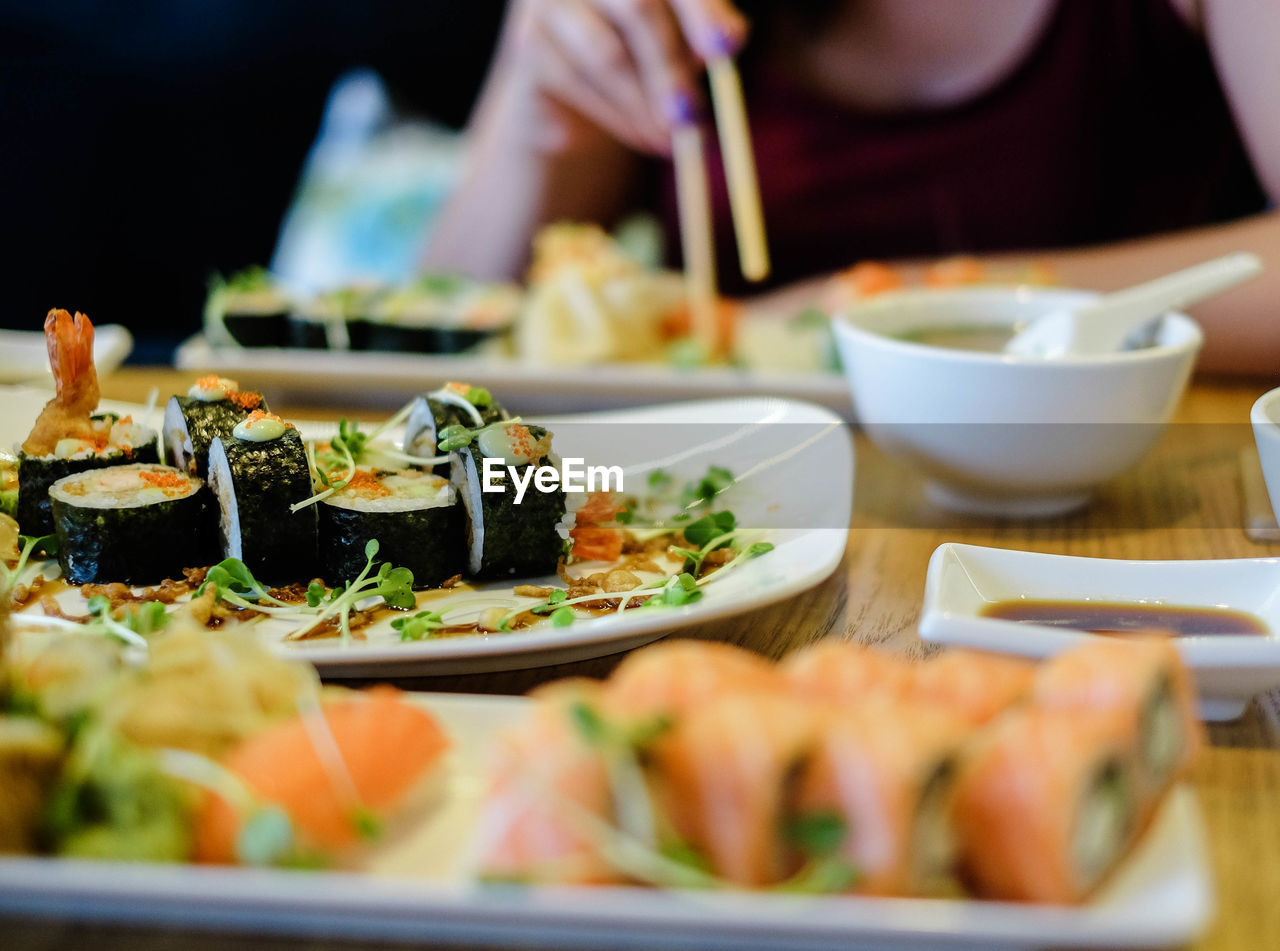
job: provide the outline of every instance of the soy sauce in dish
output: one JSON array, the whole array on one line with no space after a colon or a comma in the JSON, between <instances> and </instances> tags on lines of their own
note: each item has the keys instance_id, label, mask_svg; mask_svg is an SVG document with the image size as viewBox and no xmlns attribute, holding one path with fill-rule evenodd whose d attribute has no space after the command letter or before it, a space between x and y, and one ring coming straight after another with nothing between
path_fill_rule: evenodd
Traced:
<instances>
[{"instance_id":1,"label":"soy sauce in dish","mask_svg":"<svg viewBox=\"0 0 1280 951\"><path fill-rule=\"evenodd\" d=\"M1145 629L1163 629L1177 636L1213 636L1266 635L1270 633L1262 618L1247 612L1227 609L1192 606L1095 601L1010 599L987 604L980 612L981 616L1085 631L1102 634L1123 634Z\"/></svg>"}]
</instances>

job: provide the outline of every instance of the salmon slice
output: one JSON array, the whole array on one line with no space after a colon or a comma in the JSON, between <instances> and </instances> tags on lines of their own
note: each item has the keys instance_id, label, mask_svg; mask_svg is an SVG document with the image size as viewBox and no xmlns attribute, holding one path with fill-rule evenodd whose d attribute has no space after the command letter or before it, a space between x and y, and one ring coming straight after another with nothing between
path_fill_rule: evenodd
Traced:
<instances>
[{"instance_id":1,"label":"salmon slice","mask_svg":"<svg viewBox=\"0 0 1280 951\"><path fill-rule=\"evenodd\" d=\"M940 710L959 718L974 727L982 726L1026 697L1031 689L1036 667L1031 661L981 651L952 649L942 652L916 666L905 699Z\"/></svg>"},{"instance_id":2,"label":"salmon slice","mask_svg":"<svg viewBox=\"0 0 1280 951\"><path fill-rule=\"evenodd\" d=\"M844 704L858 703L870 699L896 699L902 697L909 687L914 667L913 663L889 652L849 641L828 637L791 654L780 664L780 671L788 686L800 696Z\"/></svg>"},{"instance_id":3,"label":"salmon slice","mask_svg":"<svg viewBox=\"0 0 1280 951\"><path fill-rule=\"evenodd\" d=\"M721 642L685 639L668 641L633 652L622 661L607 682L608 701L613 710L637 717L656 715L676 715L695 708L711 698L733 692L760 693L783 689L783 683L774 664L759 654Z\"/></svg>"},{"instance_id":4,"label":"salmon slice","mask_svg":"<svg viewBox=\"0 0 1280 951\"><path fill-rule=\"evenodd\" d=\"M320 706L318 713L297 716L253 735L227 754L223 766L236 775L258 804L280 806L289 816L302 849L335 855L356 845L370 832L370 820L389 820L440 761L449 743L432 714L403 700L400 692L390 687L380 687ZM203 862L236 862L236 841L246 816L220 795L207 796L196 824L196 857ZM322 724L304 722L305 715L324 719Z\"/></svg>"}]
</instances>

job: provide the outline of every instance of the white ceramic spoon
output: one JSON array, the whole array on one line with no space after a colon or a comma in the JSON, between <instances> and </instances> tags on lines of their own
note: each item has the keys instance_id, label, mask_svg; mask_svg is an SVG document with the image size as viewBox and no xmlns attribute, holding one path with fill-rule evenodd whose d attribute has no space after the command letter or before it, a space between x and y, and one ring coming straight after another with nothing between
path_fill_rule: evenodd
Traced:
<instances>
[{"instance_id":1,"label":"white ceramic spoon","mask_svg":"<svg viewBox=\"0 0 1280 951\"><path fill-rule=\"evenodd\" d=\"M1020 356L1049 359L1114 352L1123 349L1126 340L1136 329L1169 311L1191 305L1228 289L1261 273L1263 263L1252 253L1240 252L1209 261L1099 298L1093 302L1075 309L1054 311L1034 319L1005 344L1004 353Z\"/></svg>"}]
</instances>

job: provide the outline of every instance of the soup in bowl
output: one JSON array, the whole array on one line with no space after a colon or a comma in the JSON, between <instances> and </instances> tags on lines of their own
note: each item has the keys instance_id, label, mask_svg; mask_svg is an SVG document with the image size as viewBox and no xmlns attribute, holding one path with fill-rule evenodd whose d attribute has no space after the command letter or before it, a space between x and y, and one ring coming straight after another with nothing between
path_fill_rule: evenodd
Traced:
<instances>
[{"instance_id":1,"label":"soup in bowl","mask_svg":"<svg viewBox=\"0 0 1280 951\"><path fill-rule=\"evenodd\" d=\"M1181 398L1203 338L1198 325L1185 315L1170 312L1161 319L1148 346L1106 354L1048 360L1003 354L1003 343L1018 328L1040 314L1089 302L1096 294L1062 289L987 287L961 290L904 292L880 296L848 308L833 317L834 330L857 419L875 443L923 472L929 498L943 507L978 514L1018 517L1055 515L1085 505L1099 485L1135 464L1159 437Z\"/></svg>"}]
</instances>

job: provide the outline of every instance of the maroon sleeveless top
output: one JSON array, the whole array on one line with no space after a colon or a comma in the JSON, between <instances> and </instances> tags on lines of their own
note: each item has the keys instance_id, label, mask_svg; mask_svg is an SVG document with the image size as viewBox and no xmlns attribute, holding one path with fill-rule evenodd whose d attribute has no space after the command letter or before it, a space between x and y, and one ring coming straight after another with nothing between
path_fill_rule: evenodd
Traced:
<instances>
[{"instance_id":1,"label":"maroon sleeveless top","mask_svg":"<svg viewBox=\"0 0 1280 951\"><path fill-rule=\"evenodd\" d=\"M745 66L744 81L773 265L767 287L838 269L862 259L886 259L1083 245L1231 219L1262 210L1267 202L1231 116L1206 46L1164 0L1059 0L1034 48L1004 80L975 98L952 107L877 115L816 98L759 64ZM713 136L708 136L708 161L722 288L731 294L750 290L740 276L722 167ZM679 256L673 185L668 168L663 191L672 255Z\"/></svg>"}]
</instances>

